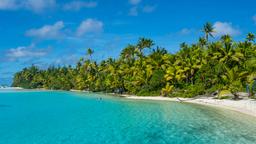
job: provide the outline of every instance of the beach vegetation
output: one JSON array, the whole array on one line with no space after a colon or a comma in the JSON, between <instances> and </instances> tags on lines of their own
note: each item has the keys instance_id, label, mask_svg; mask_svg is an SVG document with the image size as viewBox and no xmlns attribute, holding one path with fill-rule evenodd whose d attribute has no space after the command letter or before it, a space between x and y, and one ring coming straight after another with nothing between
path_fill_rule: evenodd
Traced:
<instances>
[{"instance_id":1,"label":"beach vegetation","mask_svg":"<svg viewBox=\"0 0 256 144\"><path fill-rule=\"evenodd\" d=\"M41 69L34 65L30 67L26 68L15 74L12 85L16 87L31 88L39 88L63 90L68 90L72 89L81 90L86 90L96 92L123 93L143 96L147 95L149 96L158 95L174 97L176 96L183 97L193 97L199 95L211 94L217 92L219 96L224 95L223 93L228 91L232 94L234 99L238 99L238 92L248 89L251 98L255 94L256 68L256 53L255 34L249 33L243 41L234 41L230 35L224 35L216 38L214 29L211 23L206 23L203 27L203 32L201 37L195 42L191 44L185 43L181 43L179 52L173 53L169 53L166 49L156 45L153 40L145 38L140 38L136 44L128 44L121 52L119 57L106 59L99 61L95 61L93 57L95 53L100 53L91 48L87 48L86 55L79 60L76 65L56 67L52 66L47 69Z\"/></svg>"}]
</instances>

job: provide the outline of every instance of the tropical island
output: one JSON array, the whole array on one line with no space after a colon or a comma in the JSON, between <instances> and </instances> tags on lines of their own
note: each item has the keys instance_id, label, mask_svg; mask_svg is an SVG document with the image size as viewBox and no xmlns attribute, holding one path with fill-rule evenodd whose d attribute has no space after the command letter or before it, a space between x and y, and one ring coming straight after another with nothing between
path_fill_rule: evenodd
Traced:
<instances>
[{"instance_id":1,"label":"tropical island","mask_svg":"<svg viewBox=\"0 0 256 144\"><path fill-rule=\"evenodd\" d=\"M0 0L0 37L0 144L255 144L256 140L256 19L255 0L246 1L238 0L234 1L222 0L207 1L201 0L175 0L171 1L163 0Z\"/></svg>"},{"instance_id":2,"label":"tropical island","mask_svg":"<svg viewBox=\"0 0 256 144\"><path fill-rule=\"evenodd\" d=\"M214 39L214 29L212 23L206 23L203 28L203 36L198 39L198 41L192 44L182 43L178 52L174 54L169 53L166 49L156 45L151 39L144 38L140 38L136 44L130 44L122 50L119 58L110 58L97 62L92 59L94 51L88 47L86 57L80 59L75 66L56 67L52 66L47 69L40 69L33 65L15 74L12 86L32 89L72 90L70 89L99 92L115 93L142 96L154 96L177 97L191 98L200 95L215 95L220 99L239 99L239 92L247 92L249 98L255 98L256 62L256 51L255 36L252 32L246 36L244 41L234 41L230 35L224 35L218 40Z\"/></svg>"}]
</instances>

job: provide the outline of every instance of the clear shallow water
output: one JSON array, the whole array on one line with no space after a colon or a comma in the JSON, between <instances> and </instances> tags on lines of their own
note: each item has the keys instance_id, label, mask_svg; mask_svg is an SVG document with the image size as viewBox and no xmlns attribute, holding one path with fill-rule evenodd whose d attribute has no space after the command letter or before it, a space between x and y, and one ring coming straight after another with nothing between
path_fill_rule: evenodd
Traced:
<instances>
[{"instance_id":1,"label":"clear shallow water","mask_svg":"<svg viewBox=\"0 0 256 144\"><path fill-rule=\"evenodd\" d=\"M98 94L88 94L65 92L12 92L2 91L0 94L0 144L95 144L101 144L105 143L114 144L200 144L256 144L256 119L252 117L231 111L191 104L185 104L172 102L138 101L119 98Z\"/></svg>"}]
</instances>

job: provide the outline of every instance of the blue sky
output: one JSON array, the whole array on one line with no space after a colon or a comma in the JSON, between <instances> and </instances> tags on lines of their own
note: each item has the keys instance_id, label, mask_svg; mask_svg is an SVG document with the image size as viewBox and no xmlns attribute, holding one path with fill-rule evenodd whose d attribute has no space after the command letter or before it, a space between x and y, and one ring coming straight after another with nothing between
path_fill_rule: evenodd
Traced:
<instances>
[{"instance_id":1,"label":"blue sky","mask_svg":"<svg viewBox=\"0 0 256 144\"><path fill-rule=\"evenodd\" d=\"M65 65L74 64L80 57L84 56L87 48L90 47L95 50L94 59L99 60L112 56L117 57L122 48L131 43L135 43L139 37L145 37L153 39L157 45L164 47L174 54L179 48L179 44L183 42L191 43L196 40L202 34L201 29L205 22L209 22L213 23L216 31L215 38L223 34L230 34L237 40L243 40L247 33L256 31L256 0L238 0L234 1L228 0L130 0L0 0L0 68L0 84L10 83L12 78L13 74L23 68L34 64L44 68L50 65Z\"/></svg>"}]
</instances>

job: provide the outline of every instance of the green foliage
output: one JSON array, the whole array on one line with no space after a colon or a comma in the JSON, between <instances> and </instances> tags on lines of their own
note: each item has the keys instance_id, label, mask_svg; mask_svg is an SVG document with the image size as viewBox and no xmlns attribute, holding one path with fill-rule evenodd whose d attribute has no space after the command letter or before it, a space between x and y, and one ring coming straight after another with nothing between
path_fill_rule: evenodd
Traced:
<instances>
[{"instance_id":1,"label":"green foliage","mask_svg":"<svg viewBox=\"0 0 256 144\"><path fill-rule=\"evenodd\" d=\"M231 97L232 96L232 92L229 90L220 90L220 92L218 94L218 99L227 99Z\"/></svg>"},{"instance_id":2,"label":"green foliage","mask_svg":"<svg viewBox=\"0 0 256 144\"><path fill-rule=\"evenodd\" d=\"M219 97L218 99L230 99L230 96L221 96L223 97Z\"/></svg>"},{"instance_id":3,"label":"green foliage","mask_svg":"<svg viewBox=\"0 0 256 144\"><path fill-rule=\"evenodd\" d=\"M170 96L172 93L174 89L174 86L172 85L169 84L171 83L167 83L165 87L161 89L163 90L161 92L163 96Z\"/></svg>"},{"instance_id":4,"label":"green foliage","mask_svg":"<svg viewBox=\"0 0 256 144\"><path fill-rule=\"evenodd\" d=\"M149 81L148 86L150 91L160 90L163 86L164 82L165 82L164 75L165 74L163 70L157 70L153 72L152 76Z\"/></svg>"},{"instance_id":5,"label":"green foliage","mask_svg":"<svg viewBox=\"0 0 256 144\"><path fill-rule=\"evenodd\" d=\"M111 58L97 62L92 60L92 56L95 52L90 48L87 49L87 55L83 58L73 67L52 67L42 70L35 66L28 67L15 74L12 86L17 86L25 88L39 88L69 90L72 89L109 92L115 92L142 95L161 95L168 96L191 97L208 93L207 94L226 89L236 96L236 93L244 89L247 84L250 88L251 97L254 93L253 86L256 76L256 46L254 41L255 35L251 33L248 34L244 42L235 42L230 35L223 35L219 40L209 41L209 37L213 37L214 30L212 24L206 23L203 28L204 36L200 37L198 41L190 45L183 43L180 45L181 49L177 53L173 54L168 53L166 49L156 46L152 40L144 38L140 38L136 44L130 45L123 49L118 59Z\"/></svg>"},{"instance_id":6,"label":"green foliage","mask_svg":"<svg viewBox=\"0 0 256 144\"><path fill-rule=\"evenodd\" d=\"M138 96L157 96L161 95L161 93L158 89L158 91L150 91L146 88L143 89L136 94Z\"/></svg>"},{"instance_id":7,"label":"green foliage","mask_svg":"<svg viewBox=\"0 0 256 144\"><path fill-rule=\"evenodd\" d=\"M208 94L211 94L217 92L217 91L222 89L224 86L223 84L218 84L214 85L210 88L209 88L204 91Z\"/></svg>"},{"instance_id":8,"label":"green foliage","mask_svg":"<svg viewBox=\"0 0 256 144\"><path fill-rule=\"evenodd\" d=\"M172 94L170 95L173 97L181 97L190 98L196 96L205 94L205 89L203 85L204 84L198 84L194 85L190 85L185 88L181 89L180 89L176 91Z\"/></svg>"}]
</instances>

